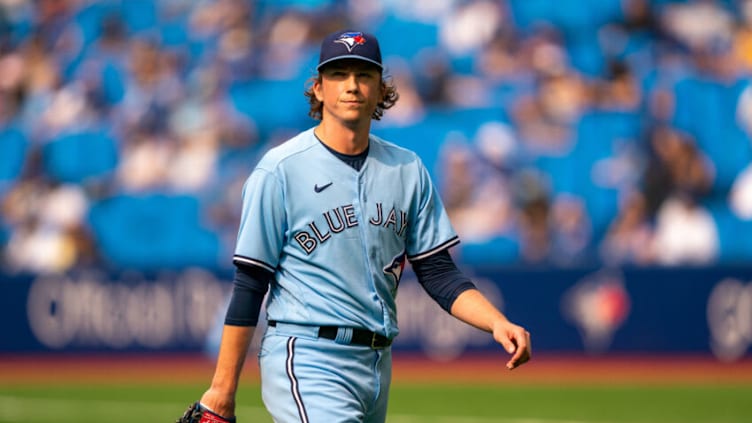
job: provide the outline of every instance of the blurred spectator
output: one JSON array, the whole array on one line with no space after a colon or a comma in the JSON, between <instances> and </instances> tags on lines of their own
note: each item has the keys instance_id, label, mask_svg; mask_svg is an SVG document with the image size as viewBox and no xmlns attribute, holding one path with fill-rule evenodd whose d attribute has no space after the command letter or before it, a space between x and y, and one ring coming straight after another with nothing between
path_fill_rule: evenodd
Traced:
<instances>
[{"instance_id":1,"label":"blurred spectator","mask_svg":"<svg viewBox=\"0 0 752 423\"><path fill-rule=\"evenodd\" d=\"M571 195L563 194L555 197L550 218L551 236L551 248L550 255L552 263L561 266L585 265L593 262L591 247L593 242L593 237L591 222L584 202L581 198Z\"/></svg>"},{"instance_id":2,"label":"blurred spectator","mask_svg":"<svg viewBox=\"0 0 752 423\"><path fill-rule=\"evenodd\" d=\"M117 106L115 119L122 125L123 134L128 134L142 129L154 133L166 132L167 126L167 120L170 109L177 106L183 98L183 86L178 68L179 64L175 56L160 48L156 42L147 38L134 39L130 45L128 68L128 77L125 82L124 100Z\"/></svg>"},{"instance_id":3,"label":"blurred spectator","mask_svg":"<svg viewBox=\"0 0 752 423\"><path fill-rule=\"evenodd\" d=\"M519 41L514 33L508 28L500 28L498 32L489 41L486 47L480 50L477 54L477 58L476 71L491 83L498 83L519 84L524 80L527 69L522 62L519 56Z\"/></svg>"},{"instance_id":4,"label":"blurred spectator","mask_svg":"<svg viewBox=\"0 0 752 423\"><path fill-rule=\"evenodd\" d=\"M60 76L52 57L47 55L40 37L33 35L23 43L20 49L23 62L24 74L24 79L22 91L23 102L19 111L19 118L24 130L28 133L31 139L38 142L46 139L52 135L49 130L38 122L38 117L47 110L54 94L60 84Z\"/></svg>"},{"instance_id":5,"label":"blurred spectator","mask_svg":"<svg viewBox=\"0 0 752 423\"><path fill-rule=\"evenodd\" d=\"M653 248L657 263L663 265L708 265L715 261L719 252L719 237L715 222L709 212L690 198L678 195L669 197L658 210L654 231Z\"/></svg>"},{"instance_id":6,"label":"blurred spectator","mask_svg":"<svg viewBox=\"0 0 752 423\"><path fill-rule=\"evenodd\" d=\"M550 28L545 28L522 42L519 51L521 62L533 75L534 85L530 91L525 91L515 99L510 108L512 120L523 144L523 148L533 157L540 156L561 156L570 151L573 146L575 126L590 102L588 90L583 77L570 67L568 54L558 33Z\"/></svg>"},{"instance_id":7,"label":"blurred spectator","mask_svg":"<svg viewBox=\"0 0 752 423\"><path fill-rule=\"evenodd\" d=\"M447 212L458 234L468 243L481 243L508 231L513 211L510 199L508 183L495 169L491 168L467 146L458 143L446 145L442 151L443 169L440 181L442 194Z\"/></svg>"},{"instance_id":8,"label":"blurred spectator","mask_svg":"<svg viewBox=\"0 0 752 423\"><path fill-rule=\"evenodd\" d=\"M394 105L392 109L394 113L385 114L382 119L382 123L387 126L405 126L419 122L425 116L426 108L423 100L415 84L415 78L411 71L407 62L403 59L396 59L392 58L387 64L389 72L393 81L399 92L399 101Z\"/></svg>"},{"instance_id":9,"label":"blurred spectator","mask_svg":"<svg viewBox=\"0 0 752 423\"><path fill-rule=\"evenodd\" d=\"M544 176L535 169L523 169L516 174L514 180L514 197L517 211L516 221L520 246L521 263L535 264L548 263L551 257L552 249L552 227L553 219L551 219L552 207L549 189Z\"/></svg>"},{"instance_id":10,"label":"blurred spectator","mask_svg":"<svg viewBox=\"0 0 752 423\"><path fill-rule=\"evenodd\" d=\"M25 62L20 52L12 50L2 45L2 41L0 41L0 75L4 75L0 80L0 125L4 125L15 117L23 101L25 73Z\"/></svg>"},{"instance_id":11,"label":"blurred spectator","mask_svg":"<svg viewBox=\"0 0 752 423\"><path fill-rule=\"evenodd\" d=\"M752 162L741 171L735 179L729 193L728 203L732 211L740 218L747 220L752 219ZM752 148L752 107L752 87L747 87L743 91L739 98L739 102L737 108L737 119L745 132L749 140L749 147ZM752 2L745 2L750 11L752 14Z\"/></svg>"},{"instance_id":12,"label":"blurred spectator","mask_svg":"<svg viewBox=\"0 0 752 423\"><path fill-rule=\"evenodd\" d=\"M428 48L422 50L415 59L415 67L414 71L417 91L420 94L422 101L428 105L433 105L446 106L451 104L450 86L452 77L452 70L447 55L436 49Z\"/></svg>"},{"instance_id":13,"label":"blurred spectator","mask_svg":"<svg viewBox=\"0 0 752 423\"><path fill-rule=\"evenodd\" d=\"M602 109L618 111L638 111L642 105L643 99L643 95L641 87L627 64L623 62L611 62L605 79L600 80L593 89L593 99L594 107Z\"/></svg>"},{"instance_id":14,"label":"blurred spectator","mask_svg":"<svg viewBox=\"0 0 752 423\"><path fill-rule=\"evenodd\" d=\"M688 47L693 50L705 50L721 43L729 43L734 24L734 20L729 11L723 8L721 2L702 0L693 0L685 2L671 2L662 9L661 22L664 29L672 36Z\"/></svg>"},{"instance_id":15,"label":"blurred spectator","mask_svg":"<svg viewBox=\"0 0 752 423\"><path fill-rule=\"evenodd\" d=\"M84 220L88 207L88 202L82 188L72 185L54 186L36 181L29 181L21 184L5 198L2 204L3 214L11 225L15 224L17 228L12 234L8 242L4 259L9 269L13 271L25 270L43 274L61 272L79 264L93 264L93 252L88 235L84 226Z\"/></svg>"},{"instance_id":16,"label":"blurred spectator","mask_svg":"<svg viewBox=\"0 0 752 423\"><path fill-rule=\"evenodd\" d=\"M697 148L693 141L685 135L669 127L657 127L651 132L649 142L649 159L643 183L648 216L655 216L665 200L673 195L679 195L694 200L698 200L708 193L712 184L713 172L712 165Z\"/></svg>"},{"instance_id":17,"label":"blurred spectator","mask_svg":"<svg viewBox=\"0 0 752 423\"><path fill-rule=\"evenodd\" d=\"M140 131L130 135L126 144L122 151L122 158L117 170L117 182L127 192L135 193L166 188L166 182L170 161L175 152L175 141L167 137Z\"/></svg>"},{"instance_id":18,"label":"blurred spectator","mask_svg":"<svg viewBox=\"0 0 752 423\"><path fill-rule=\"evenodd\" d=\"M304 67L299 65L306 60L309 53L310 36L313 29L309 16L291 11L279 17L271 26L265 48L265 53L260 62L261 77L271 79L295 79Z\"/></svg>"},{"instance_id":19,"label":"blurred spectator","mask_svg":"<svg viewBox=\"0 0 752 423\"><path fill-rule=\"evenodd\" d=\"M219 154L219 142L216 134L210 131L198 131L179 141L179 146L174 156L170 158L170 163L167 169L166 181L170 187L179 192L197 193L203 189L207 188L214 178Z\"/></svg>"},{"instance_id":20,"label":"blurred spectator","mask_svg":"<svg viewBox=\"0 0 752 423\"><path fill-rule=\"evenodd\" d=\"M526 151L532 156L562 156L568 153L573 146L574 136L573 130L588 100L585 87L577 75L570 73L545 76L540 82L540 86L533 95L521 97L514 106L513 113L514 122Z\"/></svg>"},{"instance_id":21,"label":"blurred spectator","mask_svg":"<svg viewBox=\"0 0 752 423\"><path fill-rule=\"evenodd\" d=\"M653 249L653 230L648 218L645 199L640 191L631 191L623 200L617 215L611 224L604 238L599 247L599 253L604 262L611 265L647 265L655 263L655 255Z\"/></svg>"},{"instance_id":22,"label":"blurred spectator","mask_svg":"<svg viewBox=\"0 0 752 423\"><path fill-rule=\"evenodd\" d=\"M746 0L741 0L739 4L740 13L739 20L734 28L733 41L733 53L744 73L749 74L752 70L752 1Z\"/></svg>"},{"instance_id":23,"label":"blurred spectator","mask_svg":"<svg viewBox=\"0 0 752 423\"><path fill-rule=\"evenodd\" d=\"M502 24L507 24L500 2L485 0L474 0L457 4L451 12L445 14L439 25L439 43L450 55L459 56L474 54L483 49L490 43Z\"/></svg>"},{"instance_id":24,"label":"blurred spectator","mask_svg":"<svg viewBox=\"0 0 752 423\"><path fill-rule=\"evenodd\" d=\"M740 218L746 220L752 220L752 165L749 165L738 177L735 181L730 192L729 202L731 210Z\"/></svg>"}]
</instances>

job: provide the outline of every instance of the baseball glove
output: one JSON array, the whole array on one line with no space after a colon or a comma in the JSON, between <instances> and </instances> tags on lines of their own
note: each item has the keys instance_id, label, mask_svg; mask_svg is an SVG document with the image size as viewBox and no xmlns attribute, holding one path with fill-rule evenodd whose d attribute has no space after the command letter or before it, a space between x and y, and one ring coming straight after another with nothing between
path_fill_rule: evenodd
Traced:
<instances>
[{"instance_id":1,"label":"baseball glove","mask_svg":"<svg viewBox=\"0 0 752 423\"><path fill-rule=\"evenodd\" d=\"M236 417L226 418L215 413L203 406L197 401L189 406L189 407L182 416L174 423L236 423Z\"/></svg>"}]
</instances>

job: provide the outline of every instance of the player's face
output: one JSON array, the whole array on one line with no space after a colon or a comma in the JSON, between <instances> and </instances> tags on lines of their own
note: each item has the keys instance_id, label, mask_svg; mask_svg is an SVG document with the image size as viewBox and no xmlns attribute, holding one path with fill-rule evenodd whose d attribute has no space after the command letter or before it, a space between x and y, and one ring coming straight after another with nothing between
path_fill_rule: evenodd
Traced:
<instances>
[{"instance_id":1,"label":"player's face","mask_svg":"<svg viewBox=\"0 0 752 423\"><path fill-rule=\"evenodd\" d=\"M321 81L315 83L313 88L317 99L323 103L323 119L333 118L348 124L366 121L370 122L371 117L382 97L382 89L381 72L376 66L360 60L339 60L321 68Z\"/></svg>"}]
</instances>

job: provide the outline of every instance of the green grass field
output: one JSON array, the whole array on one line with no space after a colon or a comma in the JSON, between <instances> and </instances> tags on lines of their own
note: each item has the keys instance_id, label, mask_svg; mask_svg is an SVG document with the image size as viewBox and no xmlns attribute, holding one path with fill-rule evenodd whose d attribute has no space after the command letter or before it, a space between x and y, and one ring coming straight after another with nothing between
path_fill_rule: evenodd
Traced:
<instances>
[{"instance_id":1,"label":"green grass field","mask_svg":"<svg viewBox=\"0 0 752 423\"><path fill-rule=\"evenodd\" d=\"M752 387L748 384L680 384L600 384L546 385L524 384L517 386L484 383L455 385L447 383L394 382L392 390L388 423L612 423L621 422L659 423L739 423L752 421ZM61 382L44 384L15 384L11 386L0 386L0 423L89 423L173 422L185 409L190 401L200 395L206 385L189 383L155 384L121 383L116 386L99 382L67 384ZM238 396L239 423L267 423L272 421L262 407L258 385L244 384Z\"/></svg>"}]
</instances>

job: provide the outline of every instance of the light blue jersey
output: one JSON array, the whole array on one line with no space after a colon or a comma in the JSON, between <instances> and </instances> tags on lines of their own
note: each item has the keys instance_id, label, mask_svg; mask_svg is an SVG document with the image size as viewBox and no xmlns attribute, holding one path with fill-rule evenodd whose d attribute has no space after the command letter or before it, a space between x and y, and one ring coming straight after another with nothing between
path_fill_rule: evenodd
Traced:
<instances>
[{"instance_id":1,"label":"light blue jersey","mask_svg":"<svg viewBox=\"0 0 752 423\"><path fill-rule=\"evenodd\" d=\"M359 172L330 152L309 129L266 153L246 182L243 193L243 208L234 260L238 263L260 266L274 273L267 304L267 315L270 320L305 325L359 327L393 338L398 334L395 298L405 261L423 258L450 247L459 242L425 167L415 153L371 135L368 156Z\"/></svg>"}]
</instances>

